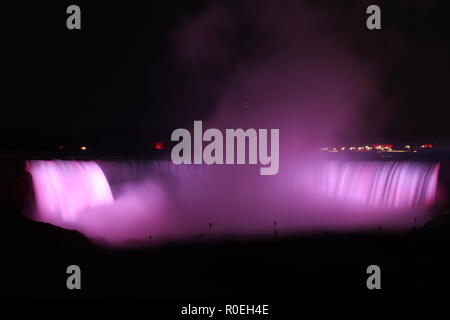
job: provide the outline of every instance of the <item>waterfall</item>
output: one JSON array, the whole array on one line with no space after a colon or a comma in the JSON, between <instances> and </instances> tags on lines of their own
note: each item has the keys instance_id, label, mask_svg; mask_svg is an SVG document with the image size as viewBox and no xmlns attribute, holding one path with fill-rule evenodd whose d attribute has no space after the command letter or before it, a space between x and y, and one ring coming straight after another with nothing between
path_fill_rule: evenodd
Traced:
<instances>
[{"instance_id":1,"label":"waterfall","mask_svg":"<svg viewBox=\"0 0 450 320\"><path fill-rule=\"evenodd\" d=\"M82 210L113 202L113 196L107 180L102 170L96 162L92 161L63 161L59 160L47 161L28 161L28 170L32 175L39 220L59 225L69 225L77 221L77 215Z\"/></svg>"},{"instance_id":2,"label":"waterfall","mask_svg":"<svg viewBox=\"0 0 450 320\"><path fill-rule=\"evenodd\" d=\"M380 226L405 229L416 223L425 224L427 208L435 202L440 163L401 161L337 161L293 162L289 166L281 167L279 174L271 176L260 176L253 166L242 166L174 165L170 161L144 160L69 161L52 160L48 161L28 161L28 169L32 175L36 199L36 219L67 228L74 228L93 238L102 237L113 242L123 242L129 239L152 239L187 238L200 234L207 234L212 231L222 235L233 235L272 234L275 220L277 224L277 231L358 230Z\"/></svg>"},{"instance_id":3,"label":"waterfall","mask_svg":"<svg viewBox=\"0 0 450 320\"><path fill-rule=\"evenodd\" d=\"M318 196L352 204L363 204L371 207L409 209L424 207L433 204L435 200L439 167L439 163L427 163L391 161L329 161L313 165L312 171L307 169L303 184L309 191Z\"/></svg>"}]
</instances>

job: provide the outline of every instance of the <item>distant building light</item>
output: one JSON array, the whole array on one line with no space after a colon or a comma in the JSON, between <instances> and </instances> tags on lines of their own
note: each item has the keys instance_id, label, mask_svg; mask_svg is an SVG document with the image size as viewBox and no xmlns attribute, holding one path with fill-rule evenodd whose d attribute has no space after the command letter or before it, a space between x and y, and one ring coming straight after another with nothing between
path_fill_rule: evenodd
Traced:
<instances>
[{"instance_id":1,"label":"distant building light","mask_svg":"<svg viewBox=\"0 0 450 320\"><path fill-rule=\"evenodd\" d=\"M385 150L391 150L393 146L392 144L375 144L377 145L372 145L372 147L378 150L384 151Z\"/></svg>"},{"instance_id":2,"label":"distant building light","mask_svg":"<svg viewBox=\"0 0 450 320\"><path fill-rule=\"evenodd\" d=\"M156 141L158 142L155 142L153 146L154 146L154 149L159 150L164 150L164 142L160 141Z\"/></svg>"},{"instance_id":3,"label":"distant building light","mask_svg":"<svg viewBox=\"0 0 450 320\"><path fill-rule=\"evenodd\" d=\"M88 150L87 149L87 147L85 146L81 146L81 148L80 149L84 151Z\"/></svg>"}]
</instances>

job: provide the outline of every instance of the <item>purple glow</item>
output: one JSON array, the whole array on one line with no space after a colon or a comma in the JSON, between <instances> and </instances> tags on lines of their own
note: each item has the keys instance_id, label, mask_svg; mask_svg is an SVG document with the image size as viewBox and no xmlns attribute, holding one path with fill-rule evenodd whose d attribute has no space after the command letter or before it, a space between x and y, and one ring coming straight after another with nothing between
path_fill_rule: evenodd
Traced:
<instances>
[{"instance_id":1,"label":"purple glow","mask_svg":"<svg viewBox=\"0 0 450 320\"><path fill-rule=\"evenodd\" d=\"M65 226L70 225L77 222L79 212L85 209L94 207L110 203L114 201L108 182L101 169L95 161L30 161L28 164L28 169L32 174L38 212L39 212L39 220Z\"/></svg>"},{"instance_id":2,"label":"purple glow","mask_svg":"<svg viewBox=\"0 0 450 320\"><path fill-rule=\"evenodd\" d=\"M309 170L303 179L306 188L318 196L351 204L364 204L371 207L386 208L409 209L428 206L434 203L436 195L437 180L439 169L439 164L429 164L409 162L389 162L375 161L367 162L345 161L328 161L314 166L313 170Z\"/></svg>"},{"instance_id":3,"label":"purple glow","mask_svg":"<svg viewBox=\"0 0 450 320\"><path fill-rule=\"evenodd\" d=\"M112 161L98 162L52 161L30 161L29 169L32 174L37 201L37 219L68 228L74 228L93 238L102 238L113 244L124 244L133 241L146 242L151 238L153 243L173 239L188 239L209 234L208 224L212 223L215 236L248 235L271 235L273 231L273 221L277 221L277 232L310 232L324 230L357 230L378 228L398 230L411 228L416 218L418 225L425 223L427 218L426 207L433 204L436 194L439 164L428 163L400 162L317 161L296 163L285 167L279 175L267 177L258 175L255 168L248 166L177 166L167 161Z\"/></svg>"},{"instance_id":4,"label":"purple glow","mask_svg":"<svg viewBox=\"0 0 450 320\"><path fill-rule=\"evenodd\" d=\"M256 166L176 166L166 161L104 161L94 162L30 161L37 201L37 219L65 227L73 227L93 238L100 237L115 243L122 243L130 239L158 241L162 239L185 238L208 235L210 222L213 235L272 235L275 220L278 232L293 231L297 232L374 229L379 227L409 229L417 218L418 225L425 223L427 216L426 207L432 204L435 197L439 165L428 163L400 162L326 162L314 152L324 145L348 145L337 137L363 137L369 141L381 132L393 100L379 89L386 76L383 70L384 61L366 60L370 55L363 54L347 41L346 29L335 25L347 26L346 16L324 14L314 6L302 1L283 2L265 1L257 6L244 2L237 4L214 2L202 12L180 21L178 30L173 30L170 41L189 80L179 99L187 113L173 114L174 123L183 120L202 120L204 127L221 129L234 128L280 128L280 170L277 175L261 177ZM245 30L251 30L251 41L243 47L239 39ZM368 116L373 120L370 126L362 126ZM194 115L205 115L205 119L188 119ZM216 101L207 111L207 101Z\"/></svg>"}]
</instances>

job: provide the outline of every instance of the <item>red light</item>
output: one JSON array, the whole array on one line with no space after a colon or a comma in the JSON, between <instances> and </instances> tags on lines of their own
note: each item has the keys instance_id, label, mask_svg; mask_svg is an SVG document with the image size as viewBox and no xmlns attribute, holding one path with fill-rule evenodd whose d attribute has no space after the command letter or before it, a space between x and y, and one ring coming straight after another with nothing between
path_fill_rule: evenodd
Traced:
<instances>
[{"instance_id":1,"label":"red light","mask_svg":"<svg viewBox=\"0 0 450 320\"><path fill-rule=\"evenodd\" d=\"M158 141L154 143L154 149L159 150L164 150L164 142L160 141Z\"/></svg>"},{"instance_id":2,"label":"red light","mask_svg":"<svg viewBox=\"0 0 450 320\"><path fill-rule=\"evenodd\" d=\"M394 146L391 144L376 144L371 146L374 148L377 149L390 149Z\"/></svg>"},{"instance_id":3,"label":"red light","mask_svg":"<svg viewBox=\"0 0 450 320\"><path fill-rule=\"evenodd\" d=\"M423 147L421 148L432 148L432 144L425 144L421 146Z\"/></svg>"}]
</instances>

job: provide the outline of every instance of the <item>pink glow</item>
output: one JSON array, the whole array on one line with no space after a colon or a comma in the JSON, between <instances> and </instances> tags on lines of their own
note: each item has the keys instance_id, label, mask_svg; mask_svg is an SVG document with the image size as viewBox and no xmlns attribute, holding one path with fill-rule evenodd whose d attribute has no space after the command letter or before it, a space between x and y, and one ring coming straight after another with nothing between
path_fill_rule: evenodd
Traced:
<instances>
[{"instance_id":1,"label":"pink glow","mask_svg":"<svg viewBox=\"0 0 450 320\"><path fill-rule=\"evenodd\" d=\"M429 164L409 162L391 162L373 161L369 162L353 161L328 161L316 165L303 176L303 185L315 195L321 197L350 204L381 208L410 209L424 207L434 203L436 195L437 180L439 169L439 164Z\"/></svg>"},{"instance_id":2,"label":"pink glow","mask_svg":"<svg viewBox=\"0 0 450 320\"><path fill-rule=\"evenodd\" d=\"M359 161L292 161L291 166L286 165L278 175L267 177L259 176L252 166L177 166L167 161L108 161L96 163L80 161L29 161L29 169L32 174L37 201L36 219L67 228L77 229L93 239L102 238L113 244L125 244L135 240L140 243L164 241L174 239L191 239L209 233L208 225L212 222L214 235L218 237L236 235L249 236L257 234L269 236L273 233L273 221L277 222L277 232L310 232L326 230L372 230L381 226L385 229L403 230L411 228L417 219L417 226L426 223L428 212L425 208L435 201L439 164L411 162ZM113 200L111 188L115 195Z\"/></svg>"},{"instance_id":3,"label":"pink glow","mask_svg":"<svg viewBox=\"0 0 450 320\"><path fill-rule=\"evenodd\" d=\"M94 207L110 203L114 201L108 182L101 169L95 161L32 161L28 163L28 169L32 174L38 212L39 212L39 220L65 226L70 225L77 222L79 212L85 209Z\"/></svg>"}]
</instances>

